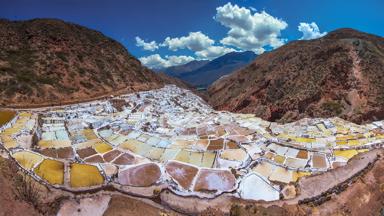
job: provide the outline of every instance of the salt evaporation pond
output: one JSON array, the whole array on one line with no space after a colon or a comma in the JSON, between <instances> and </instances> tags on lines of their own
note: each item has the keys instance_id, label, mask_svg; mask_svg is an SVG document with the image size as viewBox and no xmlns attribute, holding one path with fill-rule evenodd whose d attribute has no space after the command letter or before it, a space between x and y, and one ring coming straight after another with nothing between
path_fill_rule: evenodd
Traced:
<instances>
[{"instance_id":1,"label":"salt evaporation pond","mask_svg":"<svg viewBox=\"0 0 384 216\"><path fill-rule=\"evenodd\" d=\"M0 110L0 127L7 123L8 122L13 119L16 114L16 112L9 110Z\"/></svg>"}]
</instances>

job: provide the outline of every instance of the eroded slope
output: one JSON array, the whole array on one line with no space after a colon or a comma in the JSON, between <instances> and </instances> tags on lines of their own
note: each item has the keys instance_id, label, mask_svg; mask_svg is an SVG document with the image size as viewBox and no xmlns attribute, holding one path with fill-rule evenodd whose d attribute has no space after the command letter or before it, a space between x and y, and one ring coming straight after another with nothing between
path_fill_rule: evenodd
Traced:
<instances>
[{"instance_id":1,"label":"eroded slope","mask_svg":"<svg viewBox=\"0 0 384 216\"><path fill-rule=\"evenodd\" d=\"M295 41L269 53L262 54L248 67L216 82L209 88L210 102L216 109L245 113L252 113L267 120L284 122L296 120L306 117L330 117L337 116L359 123L384 118L384 38L360 32L350 29L341 29L330 33L323 38L307 41Z\"/></svg>"}]
</instances>

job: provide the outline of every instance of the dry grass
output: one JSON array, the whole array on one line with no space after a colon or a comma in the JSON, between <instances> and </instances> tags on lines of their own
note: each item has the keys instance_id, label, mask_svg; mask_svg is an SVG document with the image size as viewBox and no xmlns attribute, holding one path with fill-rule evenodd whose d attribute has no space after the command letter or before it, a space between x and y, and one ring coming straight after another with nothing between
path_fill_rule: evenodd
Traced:
<instances>
[{"instance_id":1,"label":"dry grass","mask_svg":"<svg viewBox=\"0 0 384 216\"><path fill-rule=\"evenodd\" d=\"M30 213L29 215L56 215L57 212L63 200L68 199L67 196L54 195L50 189L36 181L31 177L27 174L21 172L15 161L11 160L4 159L0 157L0 177L3 181L8 187L10 192L7 194L12 194L10 198L10 202L14 202L14 206L23 205L19 207L25 210L25 206L23 203L30 205L35 211ZM4 196L10 196L5 194L0 194ZM1 216L1 210L0 213Z\"/></svg>"},{"instance_id":2,"label":"dry grass","mask_svg":"<svg viewBox=\"0 0 384 216\"><path fill-rule=\"evenodd\" d=\"M19 174L14 176L14 186L15 184L14 192L17 198L18 199L22 200L34 206L37 210L41 204L40 202L41 198L37 186L36 188L36 184L33 179L25 174Z\"/></svg>"}]
</instances>

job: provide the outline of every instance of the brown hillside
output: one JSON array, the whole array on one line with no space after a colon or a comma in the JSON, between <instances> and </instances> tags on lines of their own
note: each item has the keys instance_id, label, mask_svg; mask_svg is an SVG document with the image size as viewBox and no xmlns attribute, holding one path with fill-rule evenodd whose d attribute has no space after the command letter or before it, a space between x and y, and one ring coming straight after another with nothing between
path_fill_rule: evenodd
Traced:
<instances>
[{"instance_id":1,"label":"brown hillside","mask_svg":"<svg viewBox=\"0 0 384 216\"><path fill-rule=\"evenodd\" d=\"M244 69L236 72L229 76L217 81L209 88L210 102L217 109L254 114L268 120L285 122L299 119L305 117L325 117L338 116L358 123L384 118L384 38L356 31L352 29L341 29L330 33L321 39L305 41L295 41L273 51L259 56L254 62Z\"/></svg>"},{"instance_id":2,"label":"brown hillside","mask_svg":"<svg viewBox=\"0 0 384 216\"><path fill-rule=\"evenodd\" d=\"M161 87L164 81L151 71L142 66L123 46L116 41L107 37L101 33L78 25L58 20L48 19L36 19L27 21L16 21L0 20L0 106L35 106L68 103L92 99L109 95L138 90L144 90Z\"/></svg>"}]
</instances>

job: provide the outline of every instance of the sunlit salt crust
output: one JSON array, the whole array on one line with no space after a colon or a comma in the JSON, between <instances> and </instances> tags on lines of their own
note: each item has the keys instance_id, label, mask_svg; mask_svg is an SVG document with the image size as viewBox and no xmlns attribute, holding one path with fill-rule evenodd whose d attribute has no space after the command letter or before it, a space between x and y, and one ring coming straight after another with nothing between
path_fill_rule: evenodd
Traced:
<instances>
[{"instance_id":1,"label":"sunlit salt crust","mask_svg":"<svg viewBox=\"0 0 384 216\"><path fill-rule=\"evenodd\" d=\"M384 121L379 121L364 125L357 125L338 118L322 119L305 119L287 124L269 123L250 114L239 114L215 111L200 98L189 91L171 85L157 90L140 92L102 100L59 107L51 107L27 110L18 110L14 118L1 126L0 131L1 144L25 171L36 179L52 187L70 191L86 191L103 187L109 185L121 191L148 197L154 196L163 189L168 189L181 196L197 196L203 198L212 198L224 193L245 199L272 201L282 198L282 189L286 186L292 187L302 177L327 171L344 165L355 155L376 148L382 148L384 139Z\"/></svg>"}]
</instances>

